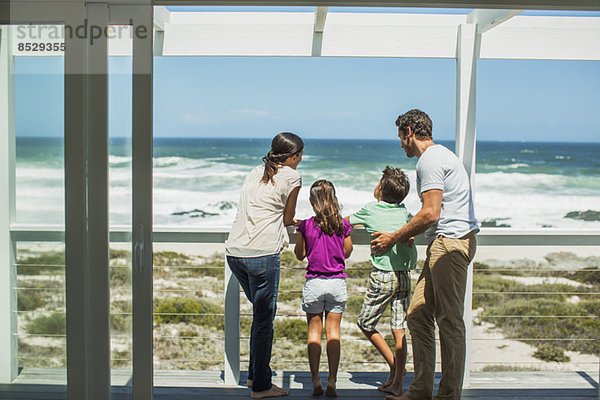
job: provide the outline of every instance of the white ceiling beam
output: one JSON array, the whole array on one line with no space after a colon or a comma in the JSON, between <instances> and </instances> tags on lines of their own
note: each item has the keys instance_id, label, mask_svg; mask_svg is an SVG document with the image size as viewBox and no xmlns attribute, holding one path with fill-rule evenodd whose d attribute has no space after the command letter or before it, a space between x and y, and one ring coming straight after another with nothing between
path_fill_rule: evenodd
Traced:
<instances>
[{"instance_id":1,"label":"white ceiling beam","mask_svg":"<svg viewBox=\"0 0 600 400\"><path fill-rule=\"evenodd\" d=\"M380 57L455 58L457 53L457 30L459 25L468 23L468 15L430 14L365 13L332 12L328 9L324 23L314 12L170 12L167 18L157 20L164 30L164 38L161 38L161 31L155 27L156 56L297 56L308 57L314 54L326 57ZM484 20L482 12L477 14L478 25L495 27L481 34L480 59L535 59L558 60L600 60L600 17L569 17L517 15L509 19L497 14L487 14L488 18ZM131 40L129 35L124 34L109 41L109 55L131 55ZM60 55L46 52L18 52L18 44L24 40L13 36L12 50L19 56L39 56ZM323 31L321 52L313 51L315 33ZM49 31L45 29L40 40L47 42Z\"/></svg>"},{"instance_id":2,"label":"white ceiling beam","mask_svg":"<svg viewBox=\"0 0 600 400\"><path fill-rule=\"evenodd\" d=\"M511 18L519 14L525 10L493 10L475 9L467 17L467 22L477 24L477 34L481 34L497 26Z\"/></svg>"},{"instance_id":3,"label":"white ceiling beam","mask_svg":"<svg viewBox=\"0 0 600 400\"><path fill-rule=\"evenodd\" d=\"M154 27L156 30L165 31L166 24L170 23L170 19L171 13L166 7L162 6L157 6L159 7L154 7Z\"/></svg>"},{"instance_id":4,"label":"white ceiling beam","mask_svg":"<svg viewBox=\"0 0 600 400\"><path fill-rule=\"evenodd\" d=\"M330 12L327 17L326 33L323 39L323 56L338 57L397 57L438 58L456 58L457 38L456 34L458 25L466 22L466 15L399 14L393 13L336 13Z\"/></svg>"},{"instance_id":5,"label":"white ceiling beam","mask_svg":"<svg viewBox=\"0 0 600 400\"><path fill-rule=\"evenodd\" d=\"M313 12L172 12L170 21L165 32L164 43L164 56L170 56L281 56L311 56L315 17Z\"/></svg>"},{"instance_id":6,"label":"white ceiling beam","mask_svg":"<svg viewBox=\"0 0 600 400\"><path fill-rule=\"evenodd\" d=\"M444 8L462 8L501 9L520 9L561 10L600 10L600 2L596 0L480 0L476 1L462 0L416 0L410 1L392 0L274 0L157 0L152 0L152 5L199 5L203 6L214 5L247 6L327 6L334 7L338 6L365 7L421 7Z\"/></svg>"},{"instance_id":7,"label":"white ceiling beam","mask_svg":"<svg viewBox=\"0 0 600 400\"><path fill-rule=\"evenodd\" d=\"M519 15L488 31L482 35L480 59L526 59L567 60L581 60L600 61L600 17L564 17L530 16Z\"/></svg>"},{"instance_id":8,"label":"white ceiling beam","mask_svg":"<svg viewBox=\"0 0 600 400\"><path fill-rule=\"evenodd\" d=\"M162 6L157 6L159 7L154 7L154 33L153 52L154 56L162 56L164 51L164 38L166 27L170 22L170 12L167 8Z\"/></svg>"},{"instance_id":9,"label":"white ceiling beam","mask_svg":"<svg viewBox=\"0 0 600 400\"><path fill-rule=\"evenodd\" d=\"M315 11L315 17L313 37L312 56L321 56L323 37L324 29L327 15L328 7L318 7Z\"/></svg>"}]
</instances>

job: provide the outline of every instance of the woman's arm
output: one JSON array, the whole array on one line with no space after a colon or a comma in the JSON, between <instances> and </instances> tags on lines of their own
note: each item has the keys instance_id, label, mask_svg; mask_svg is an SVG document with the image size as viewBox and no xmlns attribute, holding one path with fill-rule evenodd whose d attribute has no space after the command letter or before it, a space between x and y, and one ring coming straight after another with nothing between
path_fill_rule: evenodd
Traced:
<instances>
[{"instance_id":1,"label":"woman's arm","mask_svg":"<svg viewBox=\"0 0 600 400\"><path fill-rule=\"evenodd\" d=\"M291 191L288 197L287 203L284 210L283 217L283 221L285 226L294 225L294 220L295 212L300 186L298 186Z\"/></svg>"},{"instance_id":2,"label":"woman's arm","mask_svg":"<svg viewBox=\"0 0 600 400\"><path fill-rule=\"evenodd\" d=\"M301 261L306 257L306 253L305 242L303 236L301 232L297 232L297 240L295 245L294 252L298 260Z\"/></svg>"},{"instance_id":3,"label":"woman's arm","mask_svg":"<svg viewBox=\"0 0 600 400\"><path fill-rule=\"evenodd\" d=\"M353 250L353 244L350 235L348 235L344 240L344 253L346 260L350 256Z\"/></svg>"}]
</instances>

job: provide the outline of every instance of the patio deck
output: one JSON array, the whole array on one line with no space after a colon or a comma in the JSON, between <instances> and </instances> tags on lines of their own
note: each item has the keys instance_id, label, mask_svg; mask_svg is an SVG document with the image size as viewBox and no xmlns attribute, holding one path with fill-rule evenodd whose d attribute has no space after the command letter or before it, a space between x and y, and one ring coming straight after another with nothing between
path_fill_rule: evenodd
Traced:
<instances>
[{"instance_id":1,"label":"patio deck","mask_svg":"<svg viewBox=\"0 0 600 400\"><path fill-rule=\"evenodd\" d=\"M510 371L506 372L472 372L471 377L471 386L463 391L463 400L552 399L589 400L598 398L598 377L592 377L585 372L571 371L550 372L546 371ZM154 399L159 400L238 399L249 399L250 391L242 386L224 386L222 371L196 371L162 370L155 373ZM0 385L0 399L39 399L50 400L66 398L66 385L47 383L64 381L65 369L24 369L16 380L11 385ZM388 376L384 373L368 372L341 372L338 378L338 393L340 399L348 398L354 400L383 399L384 395L375 388ZM288 398L299 399L315 399L311 394L310 374L305 371L276 371L273 380L275 384L292 390ZM112 399L129 399L132 389L129 370L115 370L112 375ZM407 388L414 375L410 372L404 381ZM241 382L245 382L246 374L242 373ZM322 374L322 382L326 383L326 374ZM436 376L436 387L440 377Z\"/></svg>"}]
</instances>

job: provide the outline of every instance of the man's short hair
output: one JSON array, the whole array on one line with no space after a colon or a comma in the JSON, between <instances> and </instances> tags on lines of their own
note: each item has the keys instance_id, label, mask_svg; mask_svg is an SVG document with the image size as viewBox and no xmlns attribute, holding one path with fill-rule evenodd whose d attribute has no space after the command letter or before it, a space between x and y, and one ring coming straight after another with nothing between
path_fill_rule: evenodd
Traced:
<instances>
[{"instance_id":1,"label":"man's short hair","mask_svg":"<svg viewBox=\"0 0 600 400\"><path fill-rule=\"evenodd\" d=\"M400 203L404 200L408 193L410 188L409 180L405 173L400 169L387 166L383 171L383 175L379 183L381 188L382 200L388 203Z\"/></svg>"},{"instance_id":2,"label":"man's short hair","mask_svg":"<svg viewBox=\"0 0 600 400\"><path fill-rule=\"evenodd\" d=\"M421 140L432 139L432 122L427 113L417 109L413 109L399 116L396 121L396 125L402 134L406 134L406 128L409 126L417 138Z\"/></svg>"}]
</instances>

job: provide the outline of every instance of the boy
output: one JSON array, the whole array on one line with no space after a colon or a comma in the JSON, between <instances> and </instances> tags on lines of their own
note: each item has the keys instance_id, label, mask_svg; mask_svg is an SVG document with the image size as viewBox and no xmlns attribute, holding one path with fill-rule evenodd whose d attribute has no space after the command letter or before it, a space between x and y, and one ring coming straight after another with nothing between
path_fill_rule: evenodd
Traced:
<instances>
[{"instance_id":1,"label":"boy","mask_svg":"<svg viewBox=\"0 0 600 400\"><path fill-rule=\"evenodd\" d=\"M368 288L357 323L364 334L384 357L390 367L389 379L377 389L397 396L403 394L403 379L407 354L405 333L406 325L406 315L409 305L411 290L411 283L409 270L415 268L417 257L416 247L399 243L386 252L378 256L372 254L370 258L373 267L370 276ZM386 166L381 179L373 191L377 202L368 203L361 210L346 218L352 226L363 225L369 233L380 231L393 232L408 222L408 212L402 202L408 193L410 185L407 177L400 169ZM395 355L389 348L384 338L375 328L387 305L391 304L392 315L391 326L395 342Z\"/></svg>"}]
</instances>

